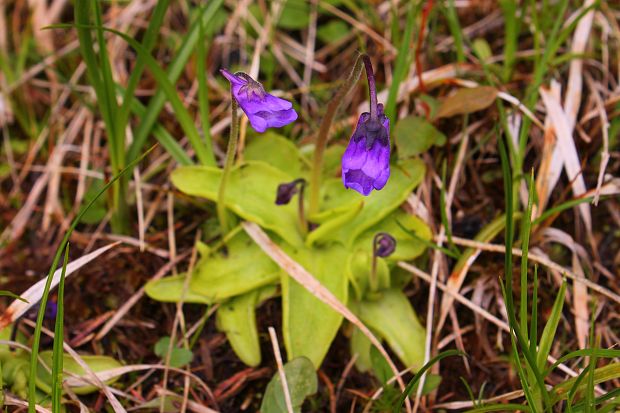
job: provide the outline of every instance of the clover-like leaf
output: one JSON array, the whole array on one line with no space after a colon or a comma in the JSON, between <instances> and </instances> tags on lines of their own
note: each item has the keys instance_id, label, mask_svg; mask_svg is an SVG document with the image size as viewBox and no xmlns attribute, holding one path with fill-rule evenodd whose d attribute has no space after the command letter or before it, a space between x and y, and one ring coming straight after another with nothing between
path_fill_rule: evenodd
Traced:
<instances>
[{"instance_id":1,"label":"clover-like leaf","mask_svg":"<svg viewBox=\"0 0 620 413\"><path fill-rule=\"evenodd\" d=\"M311 361L304 357L298 357L293 359L284 365L284 371L291 401L294 412L301 412L301 407L306 397L317 392L318 383L317 376L313 365ZM279 372L276 372L266 388L260 410L261 413L287 413L287 409L285 399L283 387Z\"/></svg>"},{"instance_id":2,"label":"clover-like leaf","mask_svg":"<svg viewBox=\"0 0 620 413\"><path fill-rule=\"evenodd\" d=\"M173 367L180 368L191 362L193 357L193 353L189 349L174 346L170 349L170 337L166 336L159 339L155 345L154 350L155 354L165 360L168 356L168 351L170 350L169 360L169 365Z\"/></svg>"}]
</instances>

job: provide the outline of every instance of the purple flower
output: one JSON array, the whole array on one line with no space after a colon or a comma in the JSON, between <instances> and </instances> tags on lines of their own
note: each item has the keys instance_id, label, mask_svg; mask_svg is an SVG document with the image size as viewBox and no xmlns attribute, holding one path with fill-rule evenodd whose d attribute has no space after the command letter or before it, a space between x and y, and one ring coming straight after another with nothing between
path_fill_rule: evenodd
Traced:
<instances>
[{"instance_id":1,"label":"purple flower","mask_svg":"<svg viewBox=\"0 0 620 413\"><path fill-rule=\"evenodd\" d=\"M380 190L385 186L390 175L390 156L389 119L383 114L383 104L378 104L377 109L377 119L372 119L370 113L365 112L360 117L356 128L342 157L342 178L345 187L354 189L366 197L373 189Z\"/></svg>"},{"instance_id":2,"label":"purple flower","mask_svg":"<svg viewBox=\"0 0 620 413\"><path fill-rule=\"evenodd\" d=\"M266 92L261 84L246 74L240 72L233 74L222 68L221 73L231 82L232 93L241 108L246 114L252 127L259 133L265 132L266 129L272 127L282 127L291 123L296 120L298 116L292 106L291 102L274 96Z\"/></svg>"}]
</instances>

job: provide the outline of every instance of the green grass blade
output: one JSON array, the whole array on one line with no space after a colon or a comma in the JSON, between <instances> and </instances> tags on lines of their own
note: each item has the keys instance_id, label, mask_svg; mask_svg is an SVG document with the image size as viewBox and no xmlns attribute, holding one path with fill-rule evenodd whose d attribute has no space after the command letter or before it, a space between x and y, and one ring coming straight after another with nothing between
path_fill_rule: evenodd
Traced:
<instances>
[{"instance_id":1,"label":"green grass blade","mask_svg":"<svg viewBox=\"0 0 620 413\"><path fill-rule=\"evenodd\" d=\"M58 265L63 250L64 250L73 231L80 221L85 213L91 208L98 198L117 182L121 177L131 170L155 148L154 145L141 156L130 163L121 171L110 180L84 208L79 211L65 234L55 255L47 277L42 296L32 339L33 340L31 349L28 394L28 413L35 413L36 397L36 373L42 326L50 290L53 275Z\"/></svg>"},{"instance_id":2,"label":"green grass blade","mask_svg":"<svg viewBox=\"0 0 620 413\"><path fill-rule=\"evenodd\" d=\"M539 369L544 369L547 362L547 358L550 352L561 316L565 297L566 281L564 281L561 286L553 306L550 317L544 329L540 340L537 358L537 365Z\"/></svg>"},{"instance_id":3,"label":"green grass blade","mask_svg":"<svg viewBox=\"0 0 620 413\"><path fill-rule=\"evenodd\" d=\"M482 407L478 407L473 409L467 410L466 413L475 413L494 412L513 411L532 412L533 410L527 406L521 404L507 403L505 404L499 404L487 405Z\"/></svg>"},{"instance_id":4,"label":"green grass blade","mask_svg":"<svg viewBox=\"0 0 620 413\"><path fill-rule=\"evenodd\" d=\"M565 210L566 210L583 203L591 203L594 197L586 197L582 198L574 199L561 203L561 204L547 210L543 213L536 219L532 223L533 226L537 225L543 222L552 216L560 213Z\"/></svg>"},{"instance_id":5,"label":"green grass blade","mask_svg":"<svg viewBox=\"0 0 620 413\"><path fill-rule=\"evenodd\" d=\"M532 169L529 184L529 193L526 214L521 221L521 249L522 253L520 271L521 269L520 288L521 292L520 311L520 316L521 330L527 341L528 337L528 260L529 244L532 212L534 197L534 173Z\"/></svg>"},{"instance_id":6,"label":"green grass blade","mask_svg":"<svg viewBox=\"0 0 620 413\"><path fill-rule=\"evenodd\" d=\"M409 3L409 8L407 12L404 35L403 34L395 63L392 80L389 90L388 98L385 107L385 113L387 117L395 121L396 109L396 104L398 96L398 91L401 83L404 79L406 70L410 65L412 58L412 54L409 47L412 40L413 30L415 23L415 19L424 2L409 2Z\"/></svg>"},{"instance_id":7,"label":"green grass blade","mask_svg":"<svg viewBox=\"0 0 620 413\"><path fill-rule=\"evenodd\" d=\"M207 25L224 2L221 0L212 0L207 8L199 12L197 20L192 24L175 58L168 68L167 75L168 81L172 84L176 83L184 68L199 38L199 33L200 21ZM142 120L134 136L134 140L130 146L127 155L127 160L132 160L139 154L147 139L166 100L166 96L162 90L158 90L149 103L146 111L146 115Z\"/></svg>"},{"instance_id":8,"label":"green grass blade","mask_svg":"<svg viewBox=\"0 0 620 413\"><path fill-rule=\"evenodd\" d=\"M449 249L455 253L455 254L460 255L460 252L454 243L452 238L452 234L450 225L448 221L447 213L445 185L446 179L446 164L445 159L442 165L442 184L440 188L440 210L441 222L444 227L447 238Z\"/></svg>"},{"instance_id":9,"label":"green grass blade","mask_svg":"<svg viewBox=\"0 0 620 413\"><path fill-rule=\"evenodd\" d=\"M538 265L535 265L534 268L533 291L532 296L532 308L531 312L530 333L530 351L533 355L536 351L536 347L538 342L538 336L537 332L538 326L538 319L537 321L538 314L537 310L538 304Z\"/></svg>"},{"instance_id":10,"label":"green grass blade","mask_svg":"<svg viewBox=\"0 0 620 413\"><path fill-rule=\"evenodd\" d=\"M93 41L91 30L91 4L95 5L95 20L101 20L99 3L90 1L77 1L74 8L74 20L77 31L81 54L86 67L88 79L95 92L98 104L98 108L104 123L109 144L110 161L113 175L117 174L122 168L124 164L124 138L117 136L116 119L118 112L118 106L115 99L115 88L107 55L107 51L102 33L98 31L99 51L100 60L95 54L95 45ZM128 212L123 181L118 181L113 187L111 202L114 213L112 217L112 225L115 232L124 232L127 225L127 216ZM68 25L64 27L74 27Z\"/></svg>"},{"instance_id":11,"label":"green grass blade","mask_svg":"<svg viewBox=\"0 0 620 413\"><path fill-rule=\"evenodd\" d=\"M514 333L512 335L512 330L514 330L513 325L509 318L509 323L511 327L511 335L510 333L511 344L513 352L512 353L514 360L514 364L517 370L517 375L521 383L525 398L530 406L536 406L540 405L532 393L531 387L521 363L521 357L518 350L517 340ZM500 281L501 288L504 298L505 302L508 302L506 295L506 287L504 283ZM529 371L531 372L531 368Z\"/></svg>"},{"instance_id":12,"label":"green grass blade","mask_svg":"<svg viewBox=\"0 0 620 413\"><path fill-rule=\"evenodd\" d=\"M614 411L616 406L620 405L620 400L616 399L620 396L620 388L617 388L601 396L597 397L594 402L596 406L607 401L611 401L611 403L598 410L598 413L604 413ZM584 407L584 401L582 400L574 405L572 408L575 413L579 413L583 411Z\"/></svg>"},{"instance_id":13,"label":"green grass blade","mask_svg":"<svg viewBox=\"0 0 620 413\"><path fill-rule=\"evenodd\" d=\"M208 97L206 80L207 76L206 63L206 52L205 41L204 22L200 20L200 26L199 39L197 43L197 66L198 88L198 97L199 111L201 123L201 127L203 134L203 139L209 155L207 166L217 166L213 150L212 136L210 131L211 127L209 117L210 111Z\"/></svg>"},{"instance_id":14,"label":"green grass blade","mask_svg":"<svg viewBox=\"0 0 620 413\"><path fill-rule=\"evenodd\" d=\"M106 105L110 123L107 128L108 140L110 147L110 158L114 160L115 168L112 173L116 174L121 168L124 163L124 127L121 131L117 126L118 112L118 107L115 94L115 83L113 79L111 67L107 51L107 46L102 28L103 24L100 3L93 0L95 21L97 42L99 47L99 69L101 74L102 84L102 91L105 97L101 104Z\"/></svg>"},{"instance_id":15,"label":"green grass blade","mask_svg":"<svg viewBox=\"0 0 620 413\"><path fill-rule=\"evenodd\" d=\"M128 122L135 90L144 71L146 65L143 57L139 55L136 60L135 64L133 68L125 90L123 94L122 105L119 112L118 129L124 130ZM146 52L150 55L154 47L168 7L170 0L162 0L158 1L149 20L149 24L142 40L142 46Z\"/></svg>"},{"instance_id":16,"label":"green grass blade","mask_svg":"<svg viewBox=\"0 0 620 413\"><path fill-rule=\"evenodd\" d=\"M594 352L598 358L620 358L620 350L608 349L581 349L569 353L561 357L551 366L545 372L545 376L549 374L554 370L561 364L567 361L575 358L589 356Z\"/></svg>"},{"instance_id":17,"label":"green grass blade","mask_svg":"<svg viewBox=\"0 0 620 413\"><path fill-rule=\"evenodd\" d=\"M445 9L444 7L444 13L451 33L454 39L455 48L456 52L456 59L458 63L464 63L465 61L464 44L462 32L455 7L454 0L449 0Z\"/></svg>"},{"instance_id":18,"label":"green grass blade","mask_svg":"<svg viewBox=\"0 0 620 413\"><path fill-rule=\"evenodd\" d=\"M28 301L23 298L19 295L7 290L0 290L0 296L4 296L9 297L13 299L19 300L25 303L28 303Z\"/></svg>"},{"instance_id":19,"label":"green grass blade","mask_svg":"<svg viewBox=\"0 0 620 413\"><path fill-rule=\"evenodd\" d=\"M456 356L464 356L465 354L457 350L448 350L439 354L432 359L416 372L415 376L411 380L407 385L405 389L399 398L394 405L392 409L393 413L399 413L401 410L405 400L410 394L413 390L418 382L421 378L424 373L431 368L434 364L447 357Z\"/></svg>"},{"instance_id":20,"label":"green grass blade","mask_svg":"<svg viewBox=\"0 0 620 413\"><path fill-rule=\"evenodd\" d=\"M551 402L550 397L545 385L543 377L537 363L536 354L530 352L528 343L526 339L523 335L518 320L516 319L512 289L512 277L513 261L512 248L514 236L513 203L513 184L506 146L503 139L498 138L498 146L501 163L504 185L506 216L505 243L505 289L504 293L506 309L508 317L509 325L519 346L538 387L540 393L544 402L545 410L551 409Z\"/></svg>"},{"instance_id":21,"label":"green grass blade","mask_svg":"<svg viewBox=\"0 0 620 413\"><path fill-rule=\"evenodd\" d=\"M63 377L63 358L64 354L63 350L64 334L64 285L66 273L66 268L69 258L69 243L65 248L65 252L63 265L60 279L58 287L57 310L55 322L53 349L52 374L52 412L60 412L61 408Z\"/></svg>"},{"instance_id":22,"label":"green grass blade","mask_svg":"<svg viewBox=\"0 0 620 413\"><path fill-rule=\"evenodd\" d=\"M156 60L145 51L140 44L131 37L117 30L107 28L103 28L103 30L110 32L122 38L137 51L139 55L143 58L145 63L173 108L176 118L195 151L198 158L203 164L207 165L211 156L200 136L192 118L179 97L175 88L169 80L164 70L160 68Z\"/></svg>"},{"instance_id":23,"label":"green grass blade","mask_svg":"<svg viewBox=\"0 0 620 413\"><path fill-rule=\"evenodd\" d=\"M585 412L590 413L595 411L595 406L594 402L595 396L594 384L595 376L595 371L597 363L597 359L595 351L599 344L598 340L594 341L594 320L592 320L590 338L590 342L594 347L591 348L590 362L587 370L588 372L587 378L588 378L587 384L586 386L584 402L585 406Z\"/></svg>"},{"instance_id":24,"label":"green grass blade","mask_svg":"<svg viewBox=\"0 0 620 413\"><path fill-rule=\"evenodd\" d=\"M594 372L594 386L608 381L620 378L620 363L612 363L602 367L596 368ZM573 386L578 377L574 377L556 385L553 389L553 401L557 402L566 398L569 391ZM576 391L581 392L586 390L587 383L582 383Z\"/></svg>"},{"instance_id":25,"label":"green grass blade","mask_svg":"<svg viewBox=\"0 0 620 413\"><path fill-rule=\"evenodd\" d=\"M504 19L504 63L502 73L502 79L504 83L508 83L511 78L516 59L516 54L518 43L519 21L517 17L518 8L517 6L517 2L513 0L501 0L500 3Z\"/></svg>"},{"instance_id":26,"label":"green grass blade","mask_svg":"<svg viewBox=\"0 0 620 413\"><path fill-rule=\"evenodd\" d=\"M162 126L158 123L155 123L152 132L155 137L162 146L172 157L175 161L181 165L192 165L193 163L191 158L187 155L186 151L182 148L174 137ZM144 117L147 109L139 100L132 96L131 101L131 111L140 117Z\"/></svg>"}]
</instances>

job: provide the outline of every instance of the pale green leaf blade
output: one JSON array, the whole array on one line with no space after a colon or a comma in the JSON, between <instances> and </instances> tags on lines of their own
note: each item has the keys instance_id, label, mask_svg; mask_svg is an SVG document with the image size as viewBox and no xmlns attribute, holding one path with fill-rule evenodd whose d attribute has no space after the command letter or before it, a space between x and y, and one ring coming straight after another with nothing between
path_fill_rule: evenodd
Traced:
<instances>
[{"instance_id":1,"label":"pale green leaf blade","mask_svg":"<svg viewBox=\"0 0 620 413\"><path fill-rule=\"evenodd\" d=\"M352 220L340 228L340 230L334 235L334 239L340 240L347 245L351 245L358 236L373 225L387 216L405 201L411 192L422 181L425 171L425 167L422 161L416 158L403 161L391 166L391 176L386 186L380 191L373 191L369 196L364 197L352 190L346 190L343 186L341 191L351 193L347 196L353 199L364 199L364 206L361 212Z\"/></svg>"},{"instance_id":2,"label":"pale green leaf blade","mask_svg":"<svg viewBox=\"0 0 620 413\"><path fill-rule=\"evenodd\" d=\"M82 359L89 367L92 371L96 373L120 367L123 365L113 358L107 356L87 355L79 355ZM67 376L74 376L86 378L87 374L79 364L75 361L73 357L68 354L64 354L63 369ZM39 363L37 367L36 385L41 390L49 394L51 390L51 373ZM97 386L89 385L79 385L71 388L77 394L87 394L98 390ZM53 351L44 351L39 354L40 358L49 368L52 364ZM118 378L114 378L103 382L107 384L113 384Z\"/></svg>"},{"instance_id":3,"label":"pale green leaf blade","mask_svg":"<svg viewBox=\"0 0 620 413\"><path fill-rule=\"evenodd\" d=\"M284 340L289 358L304 356L310 359L316 368L319 368L342 322L343 317L311 294L302 286L287 275L282 273L283 331ZM348 280L342 264L347 260L347 251L338 244L334 244L328 249L312 249L300 248L295 251L286 251L289 255L299 263L325 287L331 291L341 302L346 304L348 297Z\"/></svg>"},{"instance_id":4,"label":"pale green leaf blade","mask_svg":"<svg viewBox=\"0 0 620 413\"><path fill-rule=\"evenodd\" d=\"M226 206L240 216L278 234L282 238L292 245L300 245L302 241L298 228L296 207L295 203L275 207L275 198L278 184L294 180L291 176L263 162L250 161L232 170L226 193ZM174 185L183 192L190 195L199 196L216 201L221 177L221 170L217 168L201 166L188 166L179 168L172 172L171 178Z\"/></svg>"},{"instance_id":5,"label":"pale green leaf blade","mask_svg":"<svg viewBox=\"0 0 620 413\"><path fill-rule=\"evenodd\" d=\"M207 297L195 292L189 287L183 296L183 292L186 274L181 274L176 276L165 277L158 280L149 281L145 286L145 293L152 299L163 302L179 302L183 298L183 302L189 303L206 304L211 304L213 301Z\"/></svg>"},{"instance_id":6,"label":"pale green leaf blade","mask_svg":"<svg viewBox=\"0 0 620 413\"><path fill-rule=\"evenodd\" d=\"M425 331L405 294L399 290L390 289L383 291L380 297L376 300L367 300L360 303L354 309L361 320L387 342L392 350L406 366L416 370L424 364L424 349Z\"/></svg>"},{"instance_id":7,"label":"pale green leaf blade","mask_svg":"<svg viewBox=\"0 0 620 413\"><path fill-rule=\"evenodd\" d=\"M248 366L255 367L261 363L261 355L258 331L256 321L256 308L261 302L261 290L254 290L244 294L233 298L221 304L217 312L217 323L218 329L226 334L228 340L236 355ZM272 295L275 291L274 287L269 286L262 290L268 290Z\"/></svg>"},{"instance_id":8,"label":"pale green leaf blade","mask_svg":"<svg viewBox=\"0 0 620 413\"><path fill-rule=\"evenodd\" d=\"M258 245L251 240L245 232L240 232L227 243L227 255L212 255L202 257L197 263L190 283L192 291L215 302L239 295L275 282L280 278L280 268L262 251Z\"/></svg>"}]
</instances>

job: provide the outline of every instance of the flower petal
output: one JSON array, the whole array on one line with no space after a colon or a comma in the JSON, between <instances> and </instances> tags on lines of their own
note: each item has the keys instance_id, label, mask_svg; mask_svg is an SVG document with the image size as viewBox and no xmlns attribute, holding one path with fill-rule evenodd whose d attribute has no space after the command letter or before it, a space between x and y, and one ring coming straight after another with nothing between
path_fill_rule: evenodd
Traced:
<instances>
[{"instance_id":1,"label":"flower petal","mask_svg":"<svg viewBox=\"0 0 620 413\"><path fill-rule=\"evenodd\" d=\"M353 189L365 196L370 194L374 187L374 179L366 175L360 170L351 170L347 172L343 172L343 176L344 186L347 188Z\"/></svg>"},{"instance_id":2,"label":"flower petal","mask_svg":"<svg viewBox=\"0 0 620 413\"><path fill-rule=\"evenodd\" d=\"M366 146L365 139L361 139L357 142L353 139L351 139L348 146L345 151L342 158L342 167L343 171L347 171L353 169L361 169L366 162L366 160L368 153L366 150Z\"/></svg>"},{"instance_id":3,"label":"flower petal","mask_svg":"<svg viewBox=\"0 0 620 413\"><path fill-rule=\"evenodd\" d=\"M246 80L238 76L237 76L225 69L220 69L220 71L225 78L233 85L237 85L241 86L246 84L247 82Z\"/></svg>"}]
</instances>

